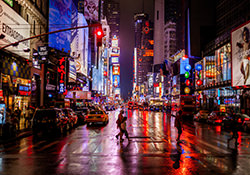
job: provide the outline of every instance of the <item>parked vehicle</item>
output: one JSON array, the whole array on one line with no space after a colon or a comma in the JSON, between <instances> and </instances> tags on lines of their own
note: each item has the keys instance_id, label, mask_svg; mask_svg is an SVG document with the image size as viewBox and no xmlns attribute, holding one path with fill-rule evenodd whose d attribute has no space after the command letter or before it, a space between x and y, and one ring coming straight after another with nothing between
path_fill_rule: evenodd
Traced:
<instances>
[{"instance_id":1,"label":"parked vehicle","mask_svg":"<svg viewBox=\"0 0 250 175\"><path fill-rule=\"evenodd\" d=\"M227 116L227 117L223 119L222 124L222 126L226 129L230 129L231 125L232 127L233 121L233 117L237 117L238 128L241 130L244 130L245 132L250 131L250 117L248 115L239 113L237 113L233 116Z\"/></svg>"},{"instance_id":2,"label":"parked vehicle","mask_svg":"<svg viewBox=\"0 0 250 175\"><path fill-rule=\"evenodd\" d=\"M37 109L34 114L32 120L32 127L33 133L34 135L38 135L40 133L44 134L60 132L61 134L67 127L66 123L64 122L64 118L62 110L56 108L52 108L50 109Z\"/></svg>"},{"instance_id":3,"label":"parked vehicle","mask_svg":"<svg viewBox=\"0 0 250 175\"><path fill-rule=\"evenodd\" d=\"M72 128L77 125L78 119L77 114L70 108L64 108L63 111L66 116L67 118L68 116L70 127Z\"/></svg>"},{"instance_id":4,"label":"parked vehicle","mask_svg":"<svg viewBox=\"0 0 250 175\"><path fill-rule=\"evenodd\" d=\"M88 112L88 108L86 107L80 107L82 108L77 108L75 112L77 114L78 120L78 124L80 124L80 125L85 123L86 118L85 120L85 118Z\"/></svg>"},{"instance_id":5,"label":"parked vehicle","mask_svg":"<svg viewBox=\"0 0 250 175\"><path fill-rule=\"evenodd\" d=\"M101 110L100 108L89 112L86 117L86 121L87 125L89 125L95 123L100 123L100 122L104 124L107 124L109 121L109 117L107 113L105 112L107 111Z\"/></svg>"},{"instance_id":6,"label":"parked vehicle","mask_svg":"<svg viewBox=\"0 0 250 175\"><path fill-rule=\"evenodd\" d=\"M207 110L201 110L196 114L194 116L194 121L205 122L206 122L209 114L209 111Z\"/></svg>"},{"instance_id":7,"label":"parked vehicle","mask_svg":"<svg viewBox=\"0 0 250 175\"><path fill-rule=\"evenodd\" d=\"M225 117L229 116L227 113L218 111L214 111L210 113L207 120L208 123L217 124L219 124L220 125Z\"/></svg>"}]
</instances>

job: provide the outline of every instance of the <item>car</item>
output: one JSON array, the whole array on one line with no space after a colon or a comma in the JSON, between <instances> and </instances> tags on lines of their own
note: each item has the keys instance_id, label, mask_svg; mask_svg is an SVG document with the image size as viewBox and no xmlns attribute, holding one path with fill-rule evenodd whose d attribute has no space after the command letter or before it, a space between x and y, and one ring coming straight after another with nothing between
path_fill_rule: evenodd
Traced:
<instances>
[{"instance_id":1,"label":"car","mask_svg":"<svg viewBox=\"0 0 250 175\"><path fill-rule=\"evenodd\" d=\"M48 109L36 109L32 118L32 126L33 134L36 136L41 133L41 134L58 133L58 132L61 133L67 128L67 126L64 122L64 118L62 110L55 108L50 108Z\"/></svg>"},{"instance_id":2,"label":"car","mask_svg":"<svg viewBox=\"0 0 250 175\"><path fill-rule=\"evenodd\" d=\"M64 108L62 109L64 113L66 116L67 118L68 116L70 127L72 128L77 125L78 119L77 114L70 108Z\"/></svg>"},{"instance_id":3,"label":"car","mask_svg":"<svg viewBox=\"0 0 250 175\"><path fill-rule=\"evenodd\" d=\"M106 125L106 123L107 125L109 121L109 117L107 113L107 112L99 108L95 109L97 110L93 110L89 112L86 116L86 120L85 120L88 126L89 125L95 123L100 123L100 122Z\"/></svg>"},{"instance_id":4,"label":"car","mask_svg":"<svg viewBox=\"0 0 250 175\"><path fill-rule=\"evenodd\" d=\"M222 124L223 119L228 116L230 115L225 112L217 111L212 111L209 115L207 119L207 121L208 123L217 124L219 125Z\"/></svg>"},{"instance_id":5,"label":"car","mask_svg":"<svg viewBox=\"0 0 250 175\"><path fill-rule=\"evenodd\" d=\"M85 117L87 114L89 109L86 107L80 107L82 108L77 108L75 111L76 115L77 113L78 120L78 124L81 125L85 123Z\"/></svg>"},{"instance_id":6,"label":"car","mask_svg":"<svg viewBox=\"0 0 250 175\"><path fill-rule=\"evenodd\" d=\"M133 101L129 101L128 104L128 108L129 110L133 110L134 106L134 102Z\"/></svg>"},{"instance_id":7,"label":"car","mask_svg":"<svg viewBox=\"0 0 250 175\"><path fill-rule=\"evenodd\" d=\"M209 111L207 110L201 110L196 114L194 116L194 121L205 122L206 122L209 114Z\"/></svg>"},{"instance_id":8,"label":"car","mask_svg":"<svg viewBox=\"0 0 250 175\"><path fill-rule=\"evenodd\" d=\"M241 130L242 130L246 132L250 131L250 117L248 115L240 113L237 113L232 116L229 116L223 119L222 126L226 129L230 129L233 123L233 117L237 117L237 121L238 125L237 127Z\"/></svg>"}]
</instances>

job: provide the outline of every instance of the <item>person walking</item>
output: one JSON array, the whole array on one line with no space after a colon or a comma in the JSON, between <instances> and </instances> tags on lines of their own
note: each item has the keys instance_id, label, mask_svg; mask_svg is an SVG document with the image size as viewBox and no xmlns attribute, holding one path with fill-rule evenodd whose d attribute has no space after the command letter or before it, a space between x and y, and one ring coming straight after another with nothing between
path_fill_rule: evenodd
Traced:
<instances>
[{"instance_id":1,"label":"person walking","mask_svg":"<svg viewBox=\"0 0 250 175\"><path fill-rule=\"evenodd\" d=\"M118 118L116 122L117 126L118 129L119 127L119 132L116 136L117 140L120 135L121 137L121 124L123 120L124 116L123 118L124 110L121 110L118 116Z\"/></svg>"},{"instance_id":2,"label":"person walking","mask_svg":"<svg viewBox=\"0 0 250 175\"><path fill-rule=\"evenodd\" d=\"M182 111L179 111L175 119L175 124L173 125L177 128L178 132L178 136L176 140L178 142L180 142L180 137L182 133L183 126L182 115Z\"/></svg>"},{"instance_id":3,"label":"person walking","mask_svg":"<svg viewBox=\"0 0 250 175\"><path fill-rule=\"evenodd\" d=\"M232 116L233 118L231 123L231 127L233 134L228 140L227 143L228 148L229 148L229 144L231 140L235 139L235 149L237 148L238 142L238 118L234 113Z\"/></svg>"},{"instance_id":4,"label":"person walking","mask_svg":"<svg viewBox=\"0 0 250 175\"><path fill-rule=\"evenodd\" d=\"M130 142L129 138L126 126L127 117L124 117L121 123L121 127L120 138L121 143L124 139L122 138L124 133L126 137Z\"/></svg>"}]
</instances>

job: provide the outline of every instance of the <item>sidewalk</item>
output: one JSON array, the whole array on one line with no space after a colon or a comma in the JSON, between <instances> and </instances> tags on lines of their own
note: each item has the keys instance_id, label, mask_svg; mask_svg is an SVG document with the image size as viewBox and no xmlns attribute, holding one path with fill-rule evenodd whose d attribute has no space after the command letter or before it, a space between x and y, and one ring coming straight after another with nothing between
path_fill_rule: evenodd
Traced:
<instances>
[{"instance_id":1,"label":"sidewalk","mask_svg":"<svg viewBox=\"0 0 250 175\"><path fill-rule=\"evenodd\" d=\"M3 125L0 125L0 144L6 143L22 138L32 135L32 129L30 128L25 128L24 125L25 120L26 119L22 118L20 120L20 131L17 131L16 136L12 136L11 138L11 136L8 138L3 138Z\"/></svg>"}]
</instances>

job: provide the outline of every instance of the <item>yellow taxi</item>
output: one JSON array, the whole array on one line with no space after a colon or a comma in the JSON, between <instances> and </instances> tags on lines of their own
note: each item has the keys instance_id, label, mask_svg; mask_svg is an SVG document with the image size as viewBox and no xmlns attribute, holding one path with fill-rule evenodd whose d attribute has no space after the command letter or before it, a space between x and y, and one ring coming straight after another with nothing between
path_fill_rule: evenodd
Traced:
<instances>
[{"instance_id":1,"label":"yellow taxi","mask_svg":"<svg viewBox=\"0 0 250 175\"><path fill-rule=\"evenodd\" d=\"M105 111L100 108L93 110L89 112L85 118L86 120L87 125L89 125L95 123L102 123L106 125L109 121L109 117L106 111Z\"/></svg>"}]
</instances>

